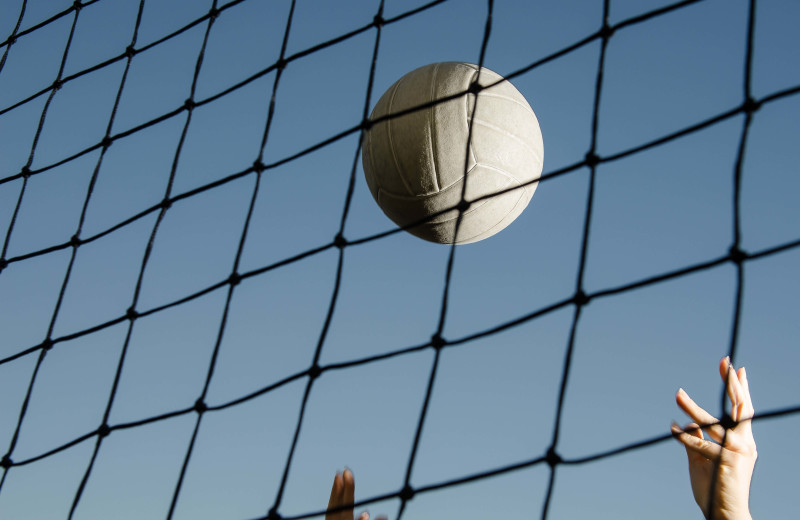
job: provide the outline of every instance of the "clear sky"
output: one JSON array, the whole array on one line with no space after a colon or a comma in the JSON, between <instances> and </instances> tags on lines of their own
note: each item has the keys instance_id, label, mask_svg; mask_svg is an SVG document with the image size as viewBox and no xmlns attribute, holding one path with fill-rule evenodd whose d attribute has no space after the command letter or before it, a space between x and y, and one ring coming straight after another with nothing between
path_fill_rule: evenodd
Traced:
<instances>
[{"instance_id":1,"label":"clear sky","mask_svg":"<svg viewBox=\"0 0 800 520\"><path fill-rule=\"evenodd\" d=\"M351 242L394 229L369 195L357 153L376 39L378 48L368 111L395 80L419 66L441 61L478 62L489 8L485 0L450 0L375 29L379 0L297 0L285 48L286 66L274 90L290 0L216 1L220 12L209 29L210 0L98 0L76 11L69 0L2 0L0 9L0 241L0 453L13 461L0 486L0 519L44 519L95 518L245 519L265 516L282 490L278 512L287 517L324 510L334 472L347 466L356 473L356 500L395 494L403 487L436 353L429 347L340 370L331 365L428 344L439 326L450 249L401 232L343 248L339 291L334 291L341 251L331 246L348 207L342 235ZM749 1L702 0L639 23L622 23L672 3L658 0L609 0L608 24L617 29L607 42L593 150L592 124L602 40L603 2L587 0L495 1L484 65L511 80L533 107L544 135L544 173L565 172L542 181L525 213L497 236L455 250L442 335L450 344L441 353L409 481L414 489L535 460L553 444L559 392L576 308L573 303L515 322L575 296L592 174L584 160L590 150L597 154L582 290L592 298L578 318L555 451L568 461L667 435L671 420L686 423L672 396L680 386L718 415L722 387L715 366L735 338L735 365L746 365L757 412L800 406L800 274L800 179L796 154L800 128L800 4L794 0L760 0L756 4L750 75L746 75ZM683 448L669 438L655 444L585 464L557 466L548 519L701 518L692 498ZM413 497L402 518L540 518L551 468L542 463ZM799 413L755 423L759 455L750 501L755 518L796 518ZM736 321L737 266L725 258L734 242L738 207L739 248L753 256L742 264L741 309ZM600 292L720 259L709 268L616 294ZM391 20L424 4L422 0L386 0L382 18ZM285 486L281 484L306 389L311 388ZM719 116L719 121L655 147L639 147ZM397 518L399 497L370 504L368 510ZM745 134L745 88L759 105ZM320 375L310 387L307 374L319 345ZM734 179L742 135L746 136L738 195ZM271 96L276 103L266 145L261 147ZM210 409L200 416L190 409L201 395ZM472 341L460 341L504 324L514 325ZM252 166L260 156L265 168L258 184ZM96 435L108 410L109 436ZM315 46L362 29L330 47ZM242 280L227 285L235 266ZM530 66L567 48L558 58ZM347 192L356 163L354 192ZM197 107L181 109L191 96Z\"/></svg>"}]
</instances>

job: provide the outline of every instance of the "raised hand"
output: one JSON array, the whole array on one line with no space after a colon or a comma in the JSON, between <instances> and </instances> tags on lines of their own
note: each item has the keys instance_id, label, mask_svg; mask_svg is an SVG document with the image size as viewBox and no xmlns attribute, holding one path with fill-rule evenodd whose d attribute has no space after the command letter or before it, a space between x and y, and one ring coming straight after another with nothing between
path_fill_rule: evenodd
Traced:
<instances>
[{"instance_id":1,"label":"raised hand","mask_svg":"<svg viewBox=\"0 0 800 520\"><path fill-rule=\"evenodd\" d=\"M695 500L708 520L751 520L749 509L749 489L757 453L750 420L754 414L745 368L735 371L728 358L722 358L719 367L720 375L726 383L726 390L731 403L731 417L734 423L727 429L714 417L698 405L681 388L676 395L676 402L693 421L682 429L674 422L671 429L675 438L685 446L688 458L691 484ZM711 440L704 439L703 430L707 433ZM718 468L714 479L714 468Z\"/></svg>"},{"instance_id":2,"label":"raised hand","mask_svg":"<svg viewBox=\"0 0 800 520\"><path fill-rule=\"evenodd\" d=\"M342 473L337 472L332 487L328 506L328 510L336 509L345 505L344 509L326 514L326 520L355 520L353 507L355 487L353 473L346 468ZM359 515L358 520L369 520L370 517L368 512L363 512ZM386 517L379 517L375 520L386 520Z\"/></svg>"}]
</instances>

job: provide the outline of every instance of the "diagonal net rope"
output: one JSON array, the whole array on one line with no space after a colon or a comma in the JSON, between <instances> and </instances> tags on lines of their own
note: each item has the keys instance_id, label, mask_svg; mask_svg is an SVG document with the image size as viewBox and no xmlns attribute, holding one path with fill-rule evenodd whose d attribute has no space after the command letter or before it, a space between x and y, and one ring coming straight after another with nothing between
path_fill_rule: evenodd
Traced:
<instances>
[{"instance_id":1,"label":"diagonal net rope","mask_svg":"<svg viewBox=\"0 0 800 520\"><path fill-rule=\"evenodd\" d=\"M418 495L473 482L539 465L549 466L549 478L540 517L547 519L558 469L563 465L580 465L620 455L669 440L670 434L644 439L579 458L562 457L558 449L566 394L583 309L591 302L722 266L733 265L737 274L728 353L734 360L738 344L746 266L751 262L800 249L800 237L756 251L743 251L741 243L741 189L743 166L753 119L764 106L776 104L800 94L800 85L773 92L758 99L752 95L755 0L749 2L741 104L679 130L603 157L598 154L597 146L607 47L617 33L703 1L685 0L609 25L609 0L604 0L600 29L554 53L506 75L510 81L591 44L601 44L594 88L590 146L583 158L563 168L545 173L538 182L546 182L587 167L590 175L585 209L579 263L573 294L493 327L456 338L444 338L452 274L457 252L455 245L449 247L438 323L428 342L394 349L386 353L324 365L320 361L339 296L348 248L371 243L403 231L400 227L350 240L344 236L355 188L361 145L355 149L338 231L327 243L242 273L241 261L264 174L371 128L369 114L383 28L411 17L421 15L446 1L437 0L391 18L384 18L384 4L381 0L372 22L352 31L287 56L296 2L291 2L277 61L239 82L200 100L196 96L196 88L209 38L218 19L246 0L236 0L219 7L216 0L206 14L154 42L137 48L139 29L147 0L140 0L132 37L124 53L67 76L63 75L80 14L101 1L75 1L71 7L27 29L20 30L27 3L23 0L15 26L1 46L0 75L17 42L62 19L71 19L71 28L53 84L0 109L0 118L41 98L45 99L27 161L18 171L0 171L0 186L21 181L10 221L4 232L0 254L0 276L7 276L6 267L67 250L70 258L61 280L60 291L41 344L24 345L0 360L0 366L34 356L35 361L10 442L1 459L0 495L6 491L6 483L18 467L29 466L84 443L94 443L92 455L75 493L68 518L74 517L106 438L119 430L130 430L183 416L194 416L194 425L173 492L167 518L173 518L204 416L246 403L298 380L306 384L276 496L261 519L301 519L325 514L321 508L290 518L279 513L315 381L325 374L427 350L434 353L403 481L396 491L357 502L357 507L396 497L401 502L395 518L402 519L408 502ZM743 115L743 120L732 178L733 241L726 254L618 286L587 293L584 282L598 167L649 150ZM430 485L413 487L411 477L436 381L442 351L501 333L564 309L572 309L571 326L565 350L551 441L539 456ZM332 292L309 367L251 392L213 406L206 403L237 287L257 277L333 250L338 256ZM176 410L130 422L113 424L109 422L134 329L139 321L217 291L225 292L224 304L204 382L196 401ZM175 203L219 188L246 177L252 181L249 202L229 276L202 289L156 307L140 308L139 297L154 243L163 220ZM123 323L127 330L101 423L95 429L50 450L20 461L14 455L32 396L49 353L69 341L93 334ZM296 153L265 163L283 72L297 61L363 34L375 35L360 121ZM175 176L195 110L229 96L273 72L274 77L261 138L252 166L182 193L173 192ZM84 223L97 180L102 174L105 153L113 144L167 120L183 121L162 201L92 235L83 236ZM150 217L155 217L142 258L127 313L66 335L52 336L80 249ZM131 64L141 55L197 26L205 29L196 60L187 102L132 128L114 133L115 116L124 92ZM125 65L102 140L50 164L32 167L51 102L65 84L120 62ZM70 240L14 256L7 255L30 180L94 152L98 153L75 231ZM478 64L482 66L493 29L493 0L488 1ZM800 413L800 404L759 413L754 421ZM470 94L470 90L385 117L392 118ZM462 185L461 205L453 208L463 214L467 184Z\"/></svg>"}]
</instances>

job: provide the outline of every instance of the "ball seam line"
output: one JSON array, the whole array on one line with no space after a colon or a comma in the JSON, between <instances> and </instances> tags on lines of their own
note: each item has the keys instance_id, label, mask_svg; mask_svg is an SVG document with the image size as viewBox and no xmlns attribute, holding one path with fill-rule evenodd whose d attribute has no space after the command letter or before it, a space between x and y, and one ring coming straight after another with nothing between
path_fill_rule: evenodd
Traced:
<instances>
[{"instance_id":1,"label":"ball seam line","mask_svg":"<svg viewBox=\"0 0 800 520\"><path fill-rule=\"evenodd\" d=\"M395 149L395 145L392 136L393 135L392 126L393 118L391 118L386 121L387 125L387 136L389 143L389 148L392 154L393 161L398 175L403 185L409 194L413 196L414 192L403 174ZM387 109L388 114L393 114L393 104L395 97L400 85L406 77L403 77L395 83L392 93L389 99L389 105Z\"/></svg>"},{"instance_id":2,"label":"ball seam line","mask_svg":"<svg viewBox=\"0 0 800 520\"><path fill-rule=\"evenodd\" d=\"M470 109L470 101L471 95L468 91L468 88L478 75L478 70L476 66L475 69L465 88L466 91L464 96L465 102L465 116L464 120L466 124L465 134L469 140L470 132L470 124L471 120L474 115L474 105L472 112ZM468 152L473 161L473 165L478 163L478 159L473 149L472 143L470 141L467 145Z\"/></svg>"},{"instance_id":3,"label":"ball seam line","mask_svg":"<svg viewBox=\"0 0 800 520\"><path fill-rule=\"evenodd\" d=\"M434 182L434 192L439 192L441 183L439 176L439 167L437 163L437 141L436 137L437 133L436 118L434 116L439 105L435 105L427 109L427 119L430 130L430 149L432 158L433 174L432 178ZM435 99L436 87L436 83L437 75L440 65L437 63L432 72L432 76L430 84L429 97L429 101Z\"/></svg>"}]
</instances>

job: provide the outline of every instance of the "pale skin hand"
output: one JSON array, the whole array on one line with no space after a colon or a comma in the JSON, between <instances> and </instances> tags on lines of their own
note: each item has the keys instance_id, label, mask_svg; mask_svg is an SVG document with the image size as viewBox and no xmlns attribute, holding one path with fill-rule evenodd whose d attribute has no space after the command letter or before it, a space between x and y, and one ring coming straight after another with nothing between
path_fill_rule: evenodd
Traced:
<instances>
[{"instance_id":1,"label":"pale skin hand","mask_svg":"<svg viewBox=\"0 0 800 520\"><path fill-rule=\"evenodd\" d=\"M326 514L326 520L355 520L354 511L352 505L354 502L354 490L355 488L353 475L350 470L346 469L341 473L337 472L332 487L328 506L328 510L350 505L343 510ZM366 511L359 515L358 520L369 520L370 516ZM376 518L376 520L388 520L383 516Z\"/></svg>"},{"instance_id":2,"label":"pale skin hand","mask_svg":"<svg viewBox=\"0 0 800 520\"><path fill-rule=\"evenodd\" d=\"M749 509L749 489L757 454L750 421L754 414L745 368L735 370L727 357L720 361L719 370L731 402L731 418L738 424L726 430L721 424L705 426L719 421L699 406L681 388L676 395L676 402L693 421L682 429L674 422L671 429L675 438L685 446L688 458L691 484L695 500L708 520L751 520ZM712 476L716 464L719 465L712 502L711 497ZM703 430L707 433L711 440L704 439ZM713 512L709 513L709 503L713 503Z\"/></svg>"}]
</instances>

